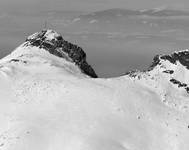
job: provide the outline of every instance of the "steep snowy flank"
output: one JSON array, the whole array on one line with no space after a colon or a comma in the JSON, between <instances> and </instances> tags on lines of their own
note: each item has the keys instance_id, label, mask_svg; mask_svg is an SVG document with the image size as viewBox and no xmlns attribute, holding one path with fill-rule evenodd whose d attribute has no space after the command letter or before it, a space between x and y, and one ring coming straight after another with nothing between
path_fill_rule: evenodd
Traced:
<instances>
[{"instance_id":1,"label":"steep snowy flank","mask_svg":"<svg viewBox=\"0 0 189 150\"><path fill-rule=\"evenodd\" d=\"M9 55L0 60L0 150L189 150L189 90L189 74L188 65L189 51L187 50L176 52L170 55L160 55L155 57L152 66L148 71L140 72L131 72L121 77L105 79L97 78L95 73L85 61L85 53L79 48L63 40L62 36L51 30L46 30L28 37L26 41ZM87 65L83 69L82 65Z\"/></svg>"}]
</instances>

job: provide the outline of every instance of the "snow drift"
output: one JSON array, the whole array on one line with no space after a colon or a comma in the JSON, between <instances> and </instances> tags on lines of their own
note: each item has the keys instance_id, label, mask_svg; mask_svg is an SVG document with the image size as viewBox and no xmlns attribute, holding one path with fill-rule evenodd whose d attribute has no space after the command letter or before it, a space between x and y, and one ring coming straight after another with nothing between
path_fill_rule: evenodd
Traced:
<instances>
[{"instance_id":1,"label":"snow drift","mask_svg":"<svg viewBox=\"0 0 189 150\"><path fill-rule=\"evenodd\" d=\"M185 50L174 53L170 55L160 55L155 57L153 63L148 71L139 72L131 72L121 77L105 79L98 78L91 66L86 61L86 55L82 49L64 40L61 35L51 30L45 30L28 37L24 43L13 51L10 55L0 60L0 149L3 150L188 150L189 148L189 86L189 50Z\"/></svg>"}]
</instances>

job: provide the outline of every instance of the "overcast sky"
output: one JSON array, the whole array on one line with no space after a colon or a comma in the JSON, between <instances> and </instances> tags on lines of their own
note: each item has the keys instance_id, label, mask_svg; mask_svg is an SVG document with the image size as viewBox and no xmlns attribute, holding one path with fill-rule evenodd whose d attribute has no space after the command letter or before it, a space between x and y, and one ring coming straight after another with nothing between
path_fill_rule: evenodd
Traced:
<instances>
[{"instance_id":1,"label":"overcast sky","mask_svg":"<svg viewBox=\"0 0 189 150\"><path fill-rule=\"evenodd\" d=\"M17 11L23 10L23 11L50 10L87 10L87 11L99 9L114 8L119 8L117 7L124 8L128 8L139 9L156 7L160 7L165 6L177 8L182 8L188 9L189 7L189 0L0 0L0 10L6 11L10 10Z\"/></svg>"}]
</instances>

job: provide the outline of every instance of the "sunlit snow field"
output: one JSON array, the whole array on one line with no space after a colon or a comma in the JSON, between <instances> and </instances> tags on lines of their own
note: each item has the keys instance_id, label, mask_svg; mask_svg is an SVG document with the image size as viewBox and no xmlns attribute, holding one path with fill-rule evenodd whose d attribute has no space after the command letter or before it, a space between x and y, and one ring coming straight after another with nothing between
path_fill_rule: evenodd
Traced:
<instances>
[{"instance_id":1,"label":"sunlit snow field","mask_svg":"<svg viewBox=\"0 0 189 150\"><path fill-rule=\"evenodd\" d=\"M61 11L42 11L44 12L26 13L2 13L0 16L0 56L1 58L7 54L24 41L27 36L38 31L45 27L45 20L47 23L47 28L51 28L62 34L65 39L82 47L87 54L87 60L93 67L98 75L102 77L109 77L118 76L130 70L137 69L145 69L151 62L154 55L164 53L169 53L176 50L189 48L189 16L178 16L168 17L124 15L113 11L109 14L101 12L97 14L85 12Z\"/></svg>"}]
</instances>

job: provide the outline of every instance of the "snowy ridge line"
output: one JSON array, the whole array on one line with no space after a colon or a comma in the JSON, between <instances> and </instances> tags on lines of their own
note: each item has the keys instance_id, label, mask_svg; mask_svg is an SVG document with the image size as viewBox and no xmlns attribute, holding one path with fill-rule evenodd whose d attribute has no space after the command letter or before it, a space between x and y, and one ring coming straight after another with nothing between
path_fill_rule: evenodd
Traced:
<instances>
[{"instance_id":1,"label":"snowy ridge line","mask_svg":"<svg viewBox=\"0 0 189 150\"><path fill-rule=\"evenodd\" d=\"M77 49L71 48L65 49L63 42L56 32L48 31L43 31L30 36L25 43L20 46L8 56L0 60L0 150L103 150L189 150L189 94L187 90L189 83L188 54L188 50L181 51L168 55L160 55L155 57L153 64L149 70L143 71L135 71L119 77L103 79L104 78L93 78L84 73L78 65L73 59L78 57L75 61L80 60L79 54Z\"/></svg>"}]
</instances>

